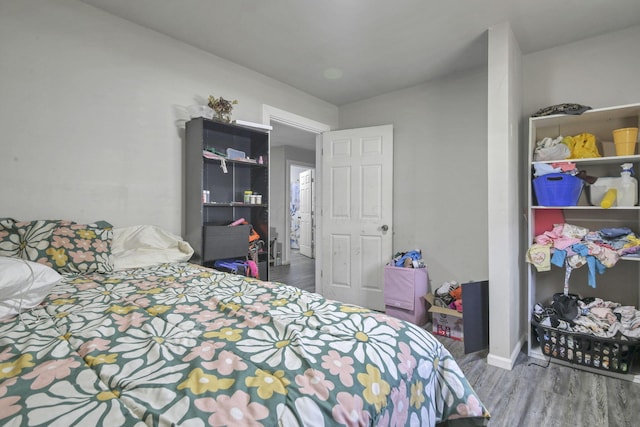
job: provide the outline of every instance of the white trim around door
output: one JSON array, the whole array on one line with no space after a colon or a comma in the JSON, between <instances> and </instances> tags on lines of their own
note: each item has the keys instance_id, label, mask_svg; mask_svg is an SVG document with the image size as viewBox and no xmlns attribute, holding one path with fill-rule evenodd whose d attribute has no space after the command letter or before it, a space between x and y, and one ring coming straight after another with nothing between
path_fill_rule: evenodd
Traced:
<instances>
[{"instance_id":1,"label":"white trim around door","mask_svg":"<svg viewBox=\"0 0 640 427\"><path fill-rule=\"evenodd\" d=\"M316 292L320 293L324 292L321 286L322 246L322 232L319 218L322 213L322 201L320 183L320 178L322 175L322 160L321 156L322 144L322 133L331 130L331 126L269 105L263 104L262 119L262 124L269 125L272 121L283 124L316 134L316 163L315 167L316 171L316 217L315 242L316 256L315 260L316 288ZM271 200L271 194L268 199Z\"/></svg>"}]
</instances>

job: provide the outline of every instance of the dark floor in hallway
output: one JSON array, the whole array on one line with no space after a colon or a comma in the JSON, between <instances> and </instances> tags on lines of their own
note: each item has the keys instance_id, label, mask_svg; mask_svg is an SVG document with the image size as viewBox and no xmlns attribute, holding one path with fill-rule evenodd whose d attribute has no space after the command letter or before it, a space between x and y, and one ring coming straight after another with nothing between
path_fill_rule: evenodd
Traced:
<instances>
[{"instance_id":1,"label":"dark floor in hallway","mask_svg":"<svg viewBox=\"0 0 640 427\"><path fill-rule=\"evenodd\" d=\"M298 250L292 249L290 255L290 265L269 266L269 280L279 282L298 287L306 291L315 292L315 259L301 255Z\"/></svg>"}]
</instances>

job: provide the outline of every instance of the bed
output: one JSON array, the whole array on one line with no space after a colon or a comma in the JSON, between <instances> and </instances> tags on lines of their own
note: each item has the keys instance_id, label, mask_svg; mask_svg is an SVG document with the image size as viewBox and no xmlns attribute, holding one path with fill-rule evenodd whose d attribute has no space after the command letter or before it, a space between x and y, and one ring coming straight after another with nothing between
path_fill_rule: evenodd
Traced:
<instances>
[{"instance_id":1,"label":"bed","mask_svg":"<svg viewBox=\"0 0 640 427\"><path fill-rule=\"evenodd\" d=\"M330 300L288 285L221 272L185 261L190 254L179 239L154 229L146 234L163 236L144 242L129 233L118 234L107 224L92 224L93 235L85 233L89 225L57 221L37 238L49 243L26 244L28 223L0 219L0 299L4 299L5 316L0 320L0 425L92 426L167 425L204 426L380 426L487 425L489 414L452 357L439 341L422 328L380 313ZM66 247L69 262L82 245L103 261L90 260L91 256L76 257L75 267L60 267L51 243L57 241L57 248ZM22 274L29 283L8 303L10 290L22 279L8 280ZM92 242L74 246L74 236L81 229ZM31 222L31 231L41 229L44 223ZM54 236L68 236L61 246ZM14 236L22 229L22 241ZM7 307L15 313L7 315Z\"/></svg>"}]
</instances>

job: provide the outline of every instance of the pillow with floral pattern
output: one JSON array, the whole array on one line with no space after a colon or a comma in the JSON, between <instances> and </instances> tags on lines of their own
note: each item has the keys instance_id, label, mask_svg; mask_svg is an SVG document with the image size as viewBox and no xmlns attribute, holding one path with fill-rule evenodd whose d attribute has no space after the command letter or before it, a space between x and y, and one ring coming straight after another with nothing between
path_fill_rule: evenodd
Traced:
<instances>
[{"instance_id":1,"label":"pillow with floral pattern","mask_svg":"<svg viewBox=\"0 0 640 427\"><path fill-rule=\"evenodd\" d=\"M61 221L55 220L17 221L10 218L2 218L0 221L0 256L19 258L30 261L40 262L47 265L52 266L46 253L50 245L51 238L55 229L60 225Z\"/></svg>"},{"instance_id":2,"label":"pillow with floral pattern","mask_svg":"<svg viewBox=\"0 0 640 427\"><path fill-rule=\"evenodd\" d=\"M92 224L79 224L71 221L51 220L39 220L27 222L22 222L3 217L0 221L0 256L16 257L31 261L35 261L49 266L62 273L106 273L113 270L113 263L111 255L111 246L113 231L112 225L102 220Z\"/></svg>"},{"instance_id":3,"label":"pillow with floral pattern","mask_svg":"<svg viewBox=\"0 0 640 427\"><path fill-rule=\"evenodd\" d=\"M113 228L109 223L102 221L91 224L81 224L62 220L52 233L49 246L45 252L52 266L60 272L81 273L105 273L113 271L113 263L111 255L111 246L113 235Z\"/></svg>"}]
</instances>

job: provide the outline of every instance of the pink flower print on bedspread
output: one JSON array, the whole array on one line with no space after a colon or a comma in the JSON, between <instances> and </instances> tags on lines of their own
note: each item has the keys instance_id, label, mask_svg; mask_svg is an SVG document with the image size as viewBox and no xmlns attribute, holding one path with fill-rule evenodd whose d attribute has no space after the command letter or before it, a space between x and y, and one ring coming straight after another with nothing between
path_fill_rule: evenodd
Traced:
<instances>
[{"instance_id":1,"label":"pink flower print on bedspread","mask_svg":"<svg viewBox=\"0 0 640 427\"><path fill-rule=\"evenodd\" d=\"M406 383L403 380L398 387L391 390L391 399L393 403L394 410L391 416L391 426L405 426L408 416L409 403L407 393Z\"/></svg>"},{"instance_id":2,"label":"pink flower print on bedspread","mask_svg":"<svg viewBox=\"0 0 640 427\"><path fill-rule=\"evenodd\" d=\"M74 246L69 238L67 237L57 235L53 235L52 238L51 246L55 248L59 248L72 249L74 248Z\"/></svg>"},{"instance_id":3,"label":"pink flower print on bedspread","mask_svg":"<svg viewBox=\"0 0 640 427\"><path fill-rule=\"evenodd\" d=\"M310 368L305 371L303 375L298 375L295 377L295 381L300 387L299 391L304 394L307 394L316 397L324 402L328 399L330 391L334 389L335 385L330 381L325 380L325 376L324 373L312 368Z\"/></svg>"},{"instance_id":4,"label":"pink flower print on bedspread","mask_svg":"<svg viewBox=\"0 0 640 427\"><path fill-rule=\"evenodd\" d=\"M107 351L109 348L110 341L100 338L95 338L82 344L79 349L78 353L81 357L85 357L88 354L94 351L103 352Z\"/></svg>"},{"instance_id":5,"label":"pink flower print on bedspread","mask_svg":"<svg viewBox=\"0 0 640 427\"><path fill-rule=\"evenodd\" d=\"M148 317L143 314L139 312L133 312L123 316L114 313L112 316L118 326L119 324L118 331L120 332L124 332L131 327L140 328L148 318Z\"/></svg>"},{"instance_id":6,"label":"pink flower print on bedspread","mask_svg":"<svg viewBox=\"0 0 640 427\"><path fill-rule=\"evenodd\" d=\"M384 324L392 328L397 331L403 329L402 321L397 318L380 313L374 312L376 313L368 313L364 316L375 318L379 323Z\"/></svg>"},{"instance_id":7,"label":"pink flower print on bedspread","mask_svg":"<svg viewBox=\"0 0 640 427\"><path fill-rule=\"evenodd\" d=\"M250 316L245 317L244 321L238 324L238 327L247 328L254 328L260 325L266 325L271 321L271 317L267 316L259 315L255 315L257 316L249 317Z\"/></svg>"},{"instance_id":8,"label":"pink flower print on bedspread","mask_svg":"<svg viewBox=\"0 0 640 427\"><path fill-rule=\"evenodd\" d=\"M10 352L10 350L7 346L7 348L1 352L0 353L0 362L2 362L8 360L14 356L14 353Z\"/></svg>"},{"instance_id":9,"label":"pink flower print on bedspread","mask_svg":"<svg viewBox=\"0 0 640 427\"><path fill-rule=\"evenodd\" d=\"M55 360L45 362L38 365L30 372L21 377L25 379L35 379L31 385L31 389L36 390L47 386L53 383L54 381L63 379L71 375L71 369L80 367L80 362L70 357L65 359Z\"/></svg>"},{"instance_id":10,"label":"pink flower print on bedspread","mask_svg":"<svg viewBox=\"0 0 640 427\"><path fill-rule=\"evenodd\" d=\"M197 408L205 412L213 414L207 419L210 426L229 426L240 425L248 427L260 427L266 424L259 421L269 417L269 412L268 408L261 404L256 402L250 402L250 395L243 391L238 390L231 396L221 395L216 398L204 398L196 399L194 403Z\"/></svg>"},{"instance_id":11,"label":"pink flower print on bedspread","mask_svg":"<svg viewBox=\"0 0 640 427\"><path fill-rule=\"evenodd\" d=\"M18 404L21 398L20 396L6 396L9 387L13 386L17 381L19 377L15 377L0 383L0 420L10 417L17 413L21 410L22 406Z\"/></svg>"},{"instance_id":12,"label":"pink flower print on bedspread","mask_svg":"<svg viewBox=\"0 0 640 427\"><path fill-rule=\"evenodd\" d=\"M333 418L342 425L351 426L368 426L369 424L370 414L364 410L364 400L359 396L350 394L346 392L340 392L337 396L338 404L333 407L332 412Z\"/></svg>"},{"instance_id":13,"label":"pink flower print on bedspread","mask_svg":"<svg viewBox=\"0 0 640 427\"><path fill-rule=\"evenodd\" d=\"M243 371L247 369L248 365L237 355L230 351L224 350L219 353L217 359L211 362L203 362L202 366L209 370L217 370L219 374L227 376L232 374L234 372Z\"/></svg>"},{"instance_id":14,"label":"pink flower print on bedspread","mask_svg":"<svg viewBox=\"0 0 640 427\"><path fill-rule=\"evenodd\" d=\"M72 258L74 263L92 262L96 260L94 256L91 252L87 252L85 247L85 251L71 251L71 249L68 253Z\"/></svg>"},{"instance_id":15,"label":"pink flower print on bedspread","mask_svg":"<svg viewBox=\"0 0 640 427\"><path fill-rule=\"evenodd\" d=\"M191 350L183 359L185 362L200 358L201 359L209 361L212 360L215 355L216 350L224 347L226 344L222 342L205 342L200 345L193 348Z\"/></svg>"},{"instance_id":16,"label":"pink flower print on bedspread","mask_svg":"<svg viewBox=\"0 0 640 427\"><path fill-rule=\"evenodd\" d=\"M461 403L456 406L458 414L452 414L449 418L453 419L456 418L461 418L478 416L482 416L483 412L481 404L478 400L474 395L470 395L466 403Z\"/></svg>"},{"instance_id":17,"label":"pink flower print on bedspread","mask_svg":"<svg viewBox=\"0 0 640 427\"><path fill-rule=\"evenodd\" d=\"M237 323L237 319L233 319L221 317L212 321L207 324L206 325L206 330L209 331L223 329L221 328L232 326Z\"/></svg>"},{"instance_id":18,"label":"pink flower print on bedspread","mask_svg":"<svg viewBox=\"0 0 640 427\"><path fill-rule=\"evenodd\" d=\"M246 309L250 311L254 311L258 313L264 313L271 308L270 305L265 304L261 302L256 302L246 307Z\"/></svg>"},{"instance_id":19,"label":"pink flower print on bedspread","mask_svg":"<svg viewBox=\"0 0 640 427\"><path fill-rule=\"evenodd\" d=\"M336 350L330 350L327 355L322 356L323 363L321 364L322 368L329 370L330 374L339 376L340 382L345 386L350 388L353 384L353 373L354 375L353 358L346 356L341 356Z\"/></svg>"},{"instance_id":20,"label":"pink flower print on bedspread","mask_svg":"<svg viewBox=\"0 0 640 427\"><path fill-rule=\"evenodd\" d=\"M208 310L204 310L192 316L189 317L199 323L204 324L221 317L225 314L221 312L212 311Z\"/></svg>"},{"instance_id":21,"label":"pink flower print on bedspread","mask_svg":"<svg viewBox=\"0 0 640 427\"><path fill-rule=\"evenodd\" d=\"M398 369L402 374L406 375L408 380L411 380L412 374L417 365L416 359L412 356L410 347L405 343L402 342L398 344L401 351L397 353L397 356L400 361L398 365Z\"/></svg>"}]
</instances>

